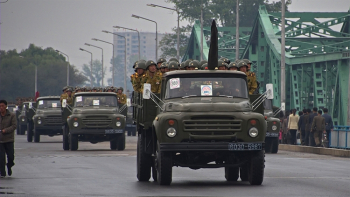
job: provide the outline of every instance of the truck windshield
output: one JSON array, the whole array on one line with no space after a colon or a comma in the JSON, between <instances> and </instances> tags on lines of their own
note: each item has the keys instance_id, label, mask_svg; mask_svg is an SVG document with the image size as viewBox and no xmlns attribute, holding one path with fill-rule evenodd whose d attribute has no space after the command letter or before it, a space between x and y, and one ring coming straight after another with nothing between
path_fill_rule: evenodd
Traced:
<instances>
[{"instance_id":1,"label":"truck windshield","mask_svg":"<svg viewBox=\"0 0 350 197\"><path fill-rule=\"evenodd\" d=\"M76 107L95 106L101 106L116 107L118 106L117 97L112 95L108 96L110 95L84 95L82 96L76 96L75 99L74 106Z\"/></svg>"},{"instance_id":2,"label":"truck windshield","mask_svg":"<svg viewBox=\"0 0 350 197\"><path fill-rule=\"evenodd\" d=\"M272 105L272 100L268 99L266 99L263 104L264 105L264 109L267 110L273 110Z\"/></svg>"},{"instance_id":3,"label":"truck windshield","mask_svg":"<svg viewBox=\"0 0 350 197\"><path fill-rule=\"evenodd\" d=\"M59 99L55 99L49 100L51 99L46 99L44 100L39 100L38 103L38 109L51 108L61 108L61 104Z\"/></svg>"},{"instance_id":4,"label":"truck windshield","mask_svg":"<svg viewBox=\"0 0 350 197\"><path fill-rule=\"evenodd\" d=\"M219 78L213 77L215 78L172 78L167 81L167 84L165 96L166 99L173 98L179 98L177 97L183 98L195 96L196 97L235 97L248 98L248 94L246 82L243 78Z\"/></svg>"}]
</instances>

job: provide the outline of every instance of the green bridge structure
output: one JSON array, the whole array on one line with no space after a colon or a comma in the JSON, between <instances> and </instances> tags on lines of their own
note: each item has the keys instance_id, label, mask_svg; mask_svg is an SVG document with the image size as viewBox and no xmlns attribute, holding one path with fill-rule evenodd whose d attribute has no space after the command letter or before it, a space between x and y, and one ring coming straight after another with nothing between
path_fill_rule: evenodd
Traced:
<instances>
[{"instance_id":1,"label":"green bridge structure","mask_svg":"<svg viewBox=\"0 0 350 197\"><path fill-rule=\"evenodd\" d=\"M303 109L316 107L320 109L324 108L328 108L335 125L349 125L350 116L349 103L350 95L349 97L350 87L349 82L350 68L350 10L347 12L285 12L285 35L286 95L286 110L291 109L303 110ZM260 92L264 92L266 83L272 83L274 88L274 98L273 103L276 107L281 105L281 99L280 95L281 87L280 79L281 43L281 12L268 13L265 6L260 6L258 14L254 22L253 27L240 27L239 30L239 55L240 59L248 59L252 61L252 71L256 73L257 79L260 83ZM233 61L235 60L235 39L236 27L218 27L219 57L225 57ZM200 60L200 39L201 35L200 24L197 20L193 27L186 53L182 60L191 59L195 59ZM209 48L210 27L203 27L203 59L207 59Z\"/></svg>"}]
</instances>

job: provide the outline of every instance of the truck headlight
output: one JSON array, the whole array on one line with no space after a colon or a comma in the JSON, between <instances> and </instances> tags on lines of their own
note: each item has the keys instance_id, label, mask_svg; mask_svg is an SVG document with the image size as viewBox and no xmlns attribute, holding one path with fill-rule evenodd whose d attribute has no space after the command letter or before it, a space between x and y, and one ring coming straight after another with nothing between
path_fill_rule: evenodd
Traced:
<instances>
[{"instance_id":1,"label":"truck headlight","mask_svg":"<svg viewBox=\"0 0 350 197\"><path fill-rule=\"evenodd\" d=\"M74 127L78 127L79 125L79 123L78 122L74 122L73 125Z\"/></svg>"},{"instance_id":2,"label":"truck headlight","mask_svg":"<svg viewBox=\"0 0 350 197\"><path fill-rule=\"evenodd\" d=\"M119 127L121 126L121 122L117 121L119 122L116 122L116 126Z\"/></svg>"},{"instance_id":3,"label":"truck headlight","mask_svg":"<svg viewBox=\"0 0 350 197\"><path fill-rule=\"evenodd\" d=\"M273 125L272 128L273 131L277 130L277 126L275 125Z\"/></svg>"},{"instance_id":4,"label":"truck headlight","mask_svg":"<svg viewBox=\"0 0 350 197\"><path fill-rule=\"evenodd\" d=\"M37 123L40 124L43 122L40 120L38 120Z\"/></svg>"},{"instance_id":5,"label":"truck headlight","mask_svg":"<svg viewBox=\"0 0 350 197\"><path fill-rule=\"evenodd\" d=\"M258 136L258 129L254 127L253 127L249 130L249 134L252 138L253 136L253 138Z\"/></svg>"},{"instance_id":6,"label":"truck headlight","mask_svg":"<svg viewBox=\"0 0 350 197\"><path fill-rule=\"evenodd\" d=\"M21 119L23 123L25 120L24 118Z\"/></svg>"},{"instance_id":7,"label":"truck headlight","mask_svg":"<svg viewBox=\"0 0 350 197\"><path fill-rule=\"evenodd\" d=\"M176 135L176 129L172 127L170 127L169 129L168 127L167 133L168 137L175 137Z\"/></svg>"}]
</instances>

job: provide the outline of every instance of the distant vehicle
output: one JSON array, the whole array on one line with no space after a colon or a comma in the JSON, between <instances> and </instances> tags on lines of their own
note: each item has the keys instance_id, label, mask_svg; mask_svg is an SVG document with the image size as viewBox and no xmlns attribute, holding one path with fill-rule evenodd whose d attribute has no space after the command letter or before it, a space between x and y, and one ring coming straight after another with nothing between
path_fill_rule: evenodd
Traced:
<instances>
[{"instance_id":1,"label":"distant vehicle","mask_svg":"<svg viewBox=\"0 0 350 197\"><path fill-rule=\"evenodd\" d=\"M32 119L33 119L34 132L28 132L27 137L30 142L34 135L34 142L40 142L40 135L47 135L51 137L57 135L62 135L63 131L62 130L62 123L61 108L60 97L58 96L44 96L46 97L41 97L37 98L37 101L35 110L35 114Z\"/></svg>"},{"instance_id":2,"label":"distant vehicle","mask_svg":"<svg viewBox=\"0 0 350 197\"><path fill-rule=\"evenodd\" d=\"M273 110L272 101L271 99L266 99L264 102L264 116L266 117L267 125L267 129L265 141L265 151L268 153L276 153L278 152L279 140L279 133L281 125L280 124L280 119L276 118Z\"/></svg>"},{"instance_id":3,"label":"distant vehicle","mask_svg":"<svg viewBox=\"0 0 350 197\"><path fill-rule=\"evenodd\" d=\"M62 103L63 110L62 119L64 124L63 141L63 149L73 151L78 150L78 141L90 142L94 144L99 142L110 141L110 150L125 150L125 116L120 113L120 109L118 108L117 95L111 92L85 92L83 93L75 93L72 106L68 105L64 99Z\"/></svg>"},{"instance_id":4,"label":"distant vehicle","mask_svg":"<svg viewBox=\"0 0 350 197\"><path fill-rule=\"evenodd\" d=\"M27 122L26 111L28 110L30 102L23 102L19 107L18 105L18 109L15 111L17 120L17 126L16 131L17 129L17 135L25 135L26 128L27 126Z\"/></svg>"}]
</instances>

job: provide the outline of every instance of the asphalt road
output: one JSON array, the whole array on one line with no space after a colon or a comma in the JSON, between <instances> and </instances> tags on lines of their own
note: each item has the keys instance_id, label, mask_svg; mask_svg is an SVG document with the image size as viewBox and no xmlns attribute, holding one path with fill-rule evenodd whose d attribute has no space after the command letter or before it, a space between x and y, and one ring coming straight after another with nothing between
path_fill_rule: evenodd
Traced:
<instances>
[{"instance_id":1,"label":"asphalt road","mask_svg":"<svg viewBox=\"0 0 350 197\"><path fill-rule=\"evenodd\" d=\"M49 137L41 136L41 143L26 143L26 136L16 136L15 149L15 164L12 177L0 178L0 196L135 196L267 196L271 197L278 196L318 196L350 196L350 159L319 155L281 151L277 154L267 154L264 182L261 186L252 186L247 182L227 182L224 177L224 168L192 170L187 168L173 168L173 183L169 186L160 186L155 182L138 182L136 176L136 137L127 137L126 151L109 151L109 142L94 144L86 142L79 142L79 151L62 151L62 136Z\"/></svg>"}]
</instances>

